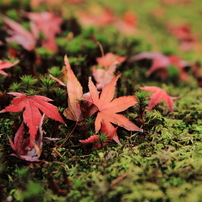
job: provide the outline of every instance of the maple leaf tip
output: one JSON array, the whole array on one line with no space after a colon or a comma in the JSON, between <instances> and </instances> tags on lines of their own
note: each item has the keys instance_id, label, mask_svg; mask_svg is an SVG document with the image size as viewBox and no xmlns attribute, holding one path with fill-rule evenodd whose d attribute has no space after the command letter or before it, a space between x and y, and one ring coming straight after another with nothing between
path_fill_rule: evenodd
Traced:
<instances>
[{"instance_id":1,"label":"maple leaf tip","mask_svg":"<svg viewBox=\"0 0 202 202\"><path fill-rule=\"evenodd\" d=\"M65 65L69 65L69 60L67 56L67 53L64 57L64 59Z\"/></svg>"}]
</instances>

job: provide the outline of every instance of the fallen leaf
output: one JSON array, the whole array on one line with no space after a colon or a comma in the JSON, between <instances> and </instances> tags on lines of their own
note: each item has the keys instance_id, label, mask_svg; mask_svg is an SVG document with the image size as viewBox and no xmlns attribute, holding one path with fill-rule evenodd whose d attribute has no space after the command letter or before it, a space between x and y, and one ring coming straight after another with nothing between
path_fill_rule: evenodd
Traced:
<instances>
[{"instance_id":1,"label":"fallen leaf","mask_svg":"<svg viewBox=\"0 0 202 202\"><path fill-rule=\"evenodd\" d=\"M110 67L111 66L116 63L119 64L125 61L127 57L118 56L110 52L101 57L96 58L96 60L99 66L104 67L106 69Z\"/></svg>"},{"instance_id":2,"label":"fallen leaf","mask_svg":"<svg viewBox=\"0 0 202 202\"><path fill-rule=\"evenodd\" d=\"M15 156L23 160L29 161L32 162L41 162L41 160L39 160L42 150L43 141L42 143L43 137L42 125L43 123L44 115L43 115L40 122L39 129L39 134L38 134L36 139L30 145L30 138L29 136L26 140L25 138L24 131L24 122L22 122L22 123L15 135L14 140L14 142L12 141L10 137L8 137L9 142L12 148L12 149L16 152L10 155Z\"/></svg>"},{"instance_id":3,"label":"fallen leaf","mask_svg":"<svg viewBox=\"0 0 202 202\"><path fill-rule=\"evenodd\" d=\"M178 98L176 97L172 97L168 95L166 91L159 87L153 86L146 86L144 87L140 87L141 91L142 90L148 91L153 93L150 97L148 109L148 111L150 111L162 100L164 100L170 111L173 112L174 110L174 104L173 100Z\"/></svg>"},{"instance_id":4,"label":"fallen leaf","mask_svg":"<svg viewBox=\"0 0 202 202\"><path fill-rule=\"evenodd\" d=\"M31 32L22 27L22 25L10 19L5 16L2 16L2 18L7 25L12 29L10 30L8 30L8 34L12 36L8 38L7 37L7 42L12 42L20 44L24 48L29 51L31 51L35 49L37 37ZM32 28L34 29L33 25Z\"/></svg>"},{"instance_id":5,"label":"fallen leaf","mask_svg":"<svg viewBox=\"0 0 202 202\"><path fill-rule=\"evenodd\" d=\"M63 21L63 19L59 17L54 15L53 13L45 11L39 13L33 12L25 12L25 16L31 20L31 22L35 24L34 26L35 26L38 31L38 32L42 32L44 35L44 39L42 42L42 46L48 49L48 50L55 51L57 50L57 48L55 36L61 32L61 28L60 27Z\"/></svg>"},{"instance_id":6,"label":"fallen leaf","mask_svg":"<svg viewBox=\"0 0 202 202\"><path fill-rule=\"evenodd\" d=\"M96 82L96 85L97 89L101 90L102 88L110 82L112 81L112 80L115 76L115 72L117 67L117 63L116 62L107 69L100 69L102 68L97 69L96 66L93 66L93 76Z\"/></svg>"},{"instance_id":7,"label":"fallen leaf","mask_svg":"<svg viewBox=\"0 0 202 202\"><path fill-rule=\"evenodd\" d=\"M0 113L9 112L13 112L13 113L22 111L23 109L23 118L24 122L29 128L30 139L30 143L34 142L38 130L40 126L40 123L42 115L41 112L45 113L44 114L50 118L60 122L65 125L65 123L59 113L57 108L53 105L47 102L52 100L46 97L36 95L28 96L24 94L12 92L11 95L16 96L12 101L11 104L4 109L0 111Z\"/></svg>"},{"instance_id":8,"label":"fallen leaf","mask_svg":"<svg viewBox=\"0 0 202 202\"><path fill-rule=\"evenodd\" d=\"M91 136L87 139L83 140L78 140L83 144L88 144L92 143L94 148L99 149L100 149L114 139L115 136L117 136L116 131L117 131L117 127L115 128L111 125L109 129L107 124L105 124L105 121L103 121L101 125L101 128L100 133L105 135L106 137L104 141L103 142L100 140L100 136L96 134ZM119 140L118 143L120 144Z\"/></svg>"},{"instance_id":9,"label":"fallen leaf","mask_svg":"<svg viewBox=\"0 0 202 202\"><path fill-rule=\"evenodd\" d=\"M13 63L0 60L0 74L5 75L7 75L7 73L2 70L5 69L6 69L11 67L17 64L19 61L16 61Z\"/></svg>"},{"instance_id":10,"label":"fallen leaf","mask_svg":"<svg viewBox=\"0 0 202 202\"><path fill-rule=\"evenodd\" d=\"M140 132L144 131L138 127L124 116L121 114L117 114L115 113L121 112L132 106L134 106L137 102L134 96L125 96L113 99L115 92L115 86L117 81L120 76L121 75L118 75L109 83L103 88L100 96L95 86L91 80L91 77L89 80L89 88L92 101L93 104L97 107L98 111L98 113L95 122L95 128L96 134L101 128L101 124L104 120L107 128L111 128L112 123L125 128L126 130L133 131L142 131Z\"/></svg>"},{"instance_id":11,"label":"fallen leaf","mask_svg":"<svg viewBox=\"0 0 202 202\"><path fill-rule=\"evenodd\" d=\"M137 16L135 15L136 14L130 11L128 11L124 13L123 19L119 20L120 19L116 20L116 22L114 24L120 32L124 34L131 35L137 32L137 21L138 23Z\"/></svg>"},{"instance_id":12,"label":"fallen leaf","mask_svg":"<svg viewBox=\"0 0 202 202\"><path fill-rule=\"evenodd\" d=\"M191 26L187 24L178 25L174 25L170 23L170 24L167 25L167 29L172 35L178 39L180 46L180 48L184 51L186 51L193 50L194 46L197 42L196 36L192 33Z\"/></svg>"},{"instance_id":13,"label":"fallen leaf","mask_svg":"<svg viewBox=\"0 0 202 202\"><path fill-rule=\"evenodd\" d=\"M97 10L99 11L95 13L83 11L81 10L77 12L79 22L84 26L105 26L111 24L113 21L114 23L115 18L111 10L112 9L104 8L103 8L99 6L94 4L92 7L92 10Z\"/></svg>"},{"instance_id":14,"label":"fallen leaf","mask_svg":"<svg viewBox=\"0 0 202 202\"><path fill-rule=\"evenodd\" d=\"M115 55L114 54L109 52L105 55L101 57L96 58L96 60L99 66L103 67L101 68L96 68L96 66L93 66L93 76L96 82L97 89L101 89L112 80L115 76L115 72L118 65L119 64L125 61L127 57L123 57Z\"/></svg>"},{"instance_id":15,"label":"fallen leaf","mask_svg":"<svg viewBox=\"0 0 202 202\"><path fill-rule=\"evenodd\" d=\"M188 75L185 69L185 67L190 66L190 63L181 59L181 58L175 55L168 55L168 56L161 53L155 52L143 52L134 56L129 59L129 62L133 62L144 59L150 59L152 60L152 64L149 69L146 73L146 76L150 76L152 74L157 71L160 75L163 81L164 80L168 77L168 75L167 68L172 65L174 65L177 69L179 72L179 76L180 80L185 81L187 81L188 77Z\"/></svg>"},{"instance_id":16,"label":"fallen leaf","mask_svg":"<svg viewBox=\"0 0 202 202\"><path fill-rule=\"evenodd\" d=\"M80 121L83 119L83 115L80 106L80 100L82 99L83 95L83 89L81 85L73 72L70 66L69 60L68 59L66 55L64 59L67 71L67 85L68 103L68 108L64 110L64 116L68 119L79 122Z\"/></svg>"}]
</instances>

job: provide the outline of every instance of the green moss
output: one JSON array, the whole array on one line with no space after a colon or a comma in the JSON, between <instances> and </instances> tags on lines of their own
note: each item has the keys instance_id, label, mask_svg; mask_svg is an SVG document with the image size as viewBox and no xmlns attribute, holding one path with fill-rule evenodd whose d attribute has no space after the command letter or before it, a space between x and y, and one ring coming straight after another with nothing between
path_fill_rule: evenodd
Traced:
<instances>
[{"instance_id":1,"label":"green moss","mask_svg":"<svg viewBox=\"0 0 202 202\"><path fill-rule=\"evenodd\" d=\"M0 92L1 109L9 105L12 98L7 92L17 92L29 95L42 95L51 98L61 114L68 106L68 95L65 87L49 77L48 73L60 79L65 80L66 73L61 71L64 64L64 55L67 55L74 73L81 83L85 94L88 90L88 77L92 76L92 66L97 64L96 58L102 56L98 41L102 46L104 54L111 52L117 55L128 57L126 61L120 64L115 71L122 74L117 84L116 96L134 95L138 103L124 112L124 116L143 129L144 132L128 131L119 126L117 132L121 145L111 142L100 150L96 150L90 145L82 145L78 140L87 138L95 133L95 115L89 118L77 123L75 128L75 122L65 119L66 126L47 118L42 125L44 136L55 141L44 141L40 159L46 162L32 163L26 162L9 154L14 153L9 143L7 136L13 139L16 132L22 121L22 113L0 113L0 198L2 195L4 201L71 201L91 202L114 201L126 202L135 201L196 202L201 201L202 145L202 94L191 68L187 70L188 82L179 81L179 71L173 66L168 67L168 78L163 81L157 77L146 77L146 73L152 64L152 60L143 60L131 63L127 61L131 57L144 51L161 52L167 55L173 54L182 58L191 64L201 61L201 38L202 32L200 28L201 1L175 1L173 5L167 5L159 0L149 1L126 1L116 2L104 0L99 0L95 2L91 0L76 5L65 2L58 6L43 3L37 8L32 8L27 0L23 1L12 0L8 3L0 1L2 14L21 24L25 29L30 30L30 23L28 19L23 17L22 10L33 12L49 10L66 20L62 23L62 30L56 37L57 51L53 52L41 47L40 43L44 38L41 32L38 40L36 49L30 52L17 43L7 43L6 39L9 35L2 19L0 31L1 59L8 59L12 62L19 58L19 63L12 68L6 69L8 76L0 76ZM125 12L134 11L137 16L137 30L131 36L125 35L113 25L96 26L84 27L76 21L72 20L72 15L79 19L77 11L81 9L97 13L104 8L111 8L115 21L122 20ZM150 94L139 90L139 86L156 86L163 87L168 94L179 98L174 100L174 113L170 113L163 102L154 107L153 111L147 112L147 108ZM197 42L194 44L193 48L186 52L181 50L179 40L167 30L167 23L176 24L189 23ZM102 144L106 139L106 135L98 133ZM69 138L65 145L60 146L68 136ZM26 137L28 129L25 125ZM60 138L57 142L54 138ZM200 75L200 70L196 77Z\"/></svg>"}]
</instances>

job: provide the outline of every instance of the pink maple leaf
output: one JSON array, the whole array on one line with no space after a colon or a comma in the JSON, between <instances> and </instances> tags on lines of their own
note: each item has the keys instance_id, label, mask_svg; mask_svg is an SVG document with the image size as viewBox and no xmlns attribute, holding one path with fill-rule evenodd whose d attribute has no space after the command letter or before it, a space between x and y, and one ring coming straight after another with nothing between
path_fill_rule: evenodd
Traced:
<instances>
[{"instance_id":1,"label":"pink maple leaf","mask_svg":"<svg viewBox=\"0 0 202 202\"><path fill-rule=\"evenodd\" d=\"M132 62L144 59L152 59L152 64L149 69L146 73L146 76L149 76L155 72L159 72L160 75L162 79L166 79L168 76L167 68L171 65L173 65L178 69L179 73L180 80L185 81L187 81L188 77L186 70L185 72L185 67L189 66L190 64L186 61L183 60L179 57L175 55L168 55L168 56L161 53L155 52L143 52L136 55L129 59L129 62Z\"/></svg>"},{"instance_id":2,"label":"pink maple leaf","mask_svg":"<svg viewBox=\"0 0 202 202\"><path fill-rule=\"evenodd\" d=\"M43 33L45 37L44 41L42 41L42 46L50 50L55 51L57 50L57 46L55 40L55 36L61 32L61 28L60 27L63 21L63 19L54 15L53 13L48 12L44 11L44 12L37 13L31 12L25 12L25 16L28 18L34 23L36 28L37 28L38 32L42 32Z\"/></svg>"},{"instance_id":3,"label":"pink maple leaf","mask_svg":"<svg viewBox=\"0 0 202 202\"><path fill-rule=\"evenodd\" d=\"M141 91L142 90L148 91L153 93L150 97L148 109L148 111L150 111L162 100L164 100L170 111L173 112L174 110L174 104L173 100L178 98L176 97L172 97L168 95L166 91L159 87L153 86L146 86L144 87L140 87Z\"/></svg>"},{"instance_id":4,"label":"pink maple leaf","mask_svg":"<svg viewBox=\"0 0 202 202\"><path fill-rule=\"evenodd\" d=\"M11 36L5 40L7 40L7 42L12 42L20 44L24 48L29 51L35 50L34 49L36 45L36 41L38 36L37 37L37 32L33 24L31 24L31 28L33 32L29 32L29 31L22 27L22 25L10 19L5 16L2 17L4 21L11 29L7 31Z\"/></svg>"},{"instance_id":5,"label":"pink maple leaf","mask_svg":"<svg viewBox=\"0 0 202 202\"><path fill-rule=\"evenodd\" d=\"M93 76L96 82L96 86L99 90L101 89L111 81L115 76L115 72L117 67L117 63L116 62L107 69L99 68L97 70L96 66L94 66L92 67L93 71Z\"/></svg>"},{"instance_id":6,"label":"pink maple leaf","mask_svg":"<svg viewBox=\"0 0 202 202\"><path fill-rule=\"evenodd\" d=\"M7 73L2 70L5 69L6 69L11 67L17 64L19 61L15 61L14 63L8 62L7 62L0 60L0 74L5 75L7 75Z\"/></svg>"},{"instance_id":7,"label":"pink maple leaf","mask_svg":"<svg viewBox=\"0 0 202 202\"><path fill-rule=\"evenodd\" d=\"M98 89L101 89L112 80L115 76L115 72L118 64L119 64L125 61L126 59L126 57L123 57L115 55L112 53L108 53L102 57L100 57L96 58L98 65L102 67L97 69L96 66L93 66L93 76L96 82L96 85Z\"/></svg>"}]
</instances>

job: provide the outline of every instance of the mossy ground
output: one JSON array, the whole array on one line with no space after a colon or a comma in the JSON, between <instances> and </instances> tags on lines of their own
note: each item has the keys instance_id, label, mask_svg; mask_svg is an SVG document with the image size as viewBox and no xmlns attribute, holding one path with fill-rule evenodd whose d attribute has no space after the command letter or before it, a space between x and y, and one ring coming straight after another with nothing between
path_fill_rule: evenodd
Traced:
<instances>
[{"instance_id":1,"label":"mossy ground","mask_svg":"<svg viewBox=\"0 0 202 202\"><path fill-rule=\"evenodd\" d=\"M60 125L52 120L46 121L43 127L45 136L62 138L56 142L44 143L41 158L46 163L29 163L9 155L13 152L9 144L7 136L13 137L22 119L21 113L14 114L8 113L0 114L0 150L1 156L0 179L0 201L63 201L102 202L113 201L128 202L132 201L181 202L198 202L202 200L202 91L192 74L191 69L187 70L189 77L187 82L179 81L177 75L170 75L164 82L156 75L148 78L144 75L150 65L150 61L142 61L133 64L123 63L117 68L122 74L117 86L117 96L130 95L136 93L140 98L139 87L144 85L162 87L169 95L180 98L175 100L174 113L170 113L166 106L163 102L158 105L149 113L144 113L143 133L129 132L121 128L117 129L122 145L112 143L100 150L94 150L90 147L83 147L78 140L87 137L94 132L94 117L79 124L67 143L58 148L74 127L75 122L66 120L68 127ZM0 75L0 108L2 109L9 104L12 98L6 93L13 91L47 96L55 101L51 102L58 107L61 113L67 106L67 97L65 88L60 87L58 83L49 78L48 73L60 78L64 55L68 54L72 68L83 86L85 92L88 91L87 82L92 73L91 67L96 64L96 57L100 57L101 53L97 41L101 44L105 53L109 52L130 57L142 51L150 51L169 52L193 63L202 61L201 52L202 32L201 25L202 1L198 0L186 1L177 1L172 5L163 4L160 0L147 1L143 0L126 1L120 0L116 2L104 0L96 1L87 0L78 5L66 3L52 7L47 4L34 9L30 7L29 1L0 1L1 12L16 21L23 22L23 17L19 14L22 10L33 11L41 11L50 9L56 13L62 13L65 20L62 26L62 32L57 38L58 52L50 52L40 47L31 52L23 50L20 45L12 44L11 46L16 48L20 61L16 67L7 70L8 77ZM116 16L122 16L128 10L136 13L138 20L137 33L130 36L126 36L110 26L96 27L82 27L74 15L75 11L81 8L87 12L98 12L104 7L111 8ZM177 23L189 23L198 38L197 44L192 50L185 52L180 49L178 41L165 28L166 22ZM138 124L138 111L140 107L144 110L146 106L136 106L131 108L124 113L130 120ZM1 59L7 59L8 44L2 46ZM41 61L40 65L33 64L37 55L40 55ZM5 39L5 34L2 28L0 39ZM148 103L148 95L145 94L144 103ZM0 24L3 28L3 22L0 18ZM25 20L23 26L29 26ZM70 38L72 32L75 36ZM69 36L70 40L65 39Z\"/></svg>"}]
</instances>

